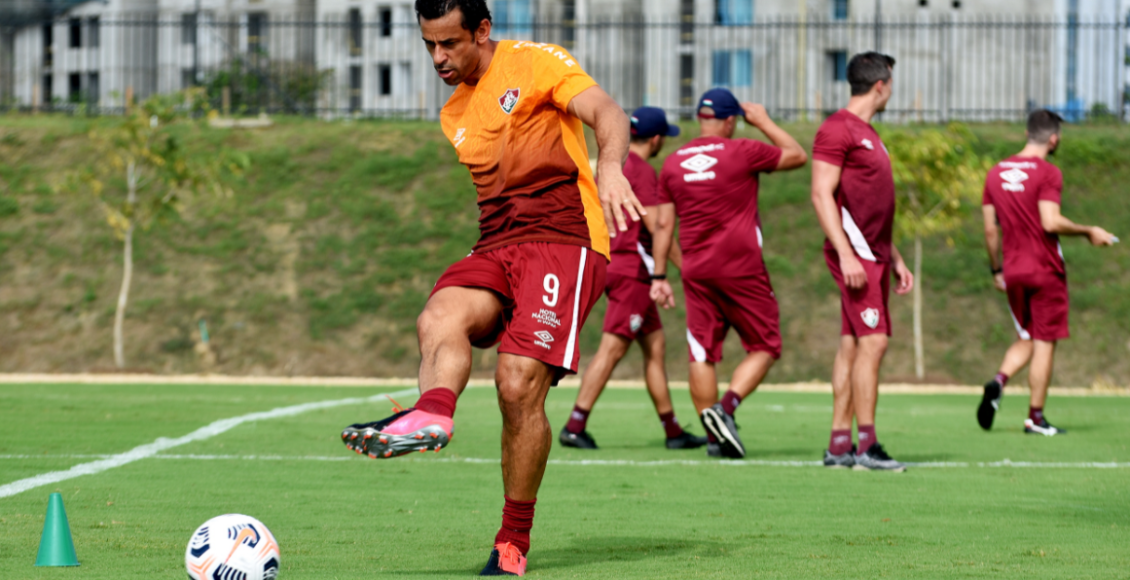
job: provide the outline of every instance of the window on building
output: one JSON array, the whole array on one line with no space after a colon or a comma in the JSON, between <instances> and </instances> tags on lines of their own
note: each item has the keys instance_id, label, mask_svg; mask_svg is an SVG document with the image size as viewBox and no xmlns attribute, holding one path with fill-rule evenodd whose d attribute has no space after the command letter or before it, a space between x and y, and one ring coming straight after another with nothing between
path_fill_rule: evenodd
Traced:
<instances>
[{"instance_id":1,"label":"window on building","mask_svg":"<svg viewBox=\"0 0 1130 580\"><path fill-rule=\"evenodd\" d=\"M398 65L398 76L396 90L396 95L403 97L411 96L412 90L412 86L411 63L407 62L403 62Z\"/></svg>"},{"instance_id":2,"label":"window on building","mask_svg":"<svg viewBox=\"0 0 1130 580\"><path fill-rule=\"evenodd\" d=\"M714 51L713 56L713 81L714 86L735 87L752 87L752 50L736 50L734 51Z\"/></svg>"},{"instance_id":3,"label":"window on building","mask_svg":"<svg viewBox=\"0 0 1130 580\"><path fill-rule=\"evenodd\" d=\"M680 9L680 40L681 44L692 44L694 40L695 24L695 0L681 0Z\"/></svg>"},{"instance_id":4,"label":"window on building","mask_svg":"<svg viewBox=\"0 0 1130 580\"><path fill-rule=\"evenodd\" d=\"M92 72L87 74L87 84L85 94L87 102L93 104L97 104L100 99L100 77L98 72Z\"/></svg>"},{"instance_id":5,"label":"window on building","mask_svg":"<svg viewBox=\"0 0 1130 580\"><path fill-rule=\"evenodd\" d=\"M918 3L919 7L928 7L928 0L919 0Z\"/></svg>"},{"instance_id":6,"label":"window on building","mask_svg":"<svg viewBox=\"0 0 1130 580\"><path fill-rule=\"evenodd\" d=\"M753 23L753 0L716 0L715 23L721 25L744 25Z\"/></svg>"},{"instance_id":7,"label":"window on building","mask_svg":"<svg viewBox=\"0 0 1130 580\"><path fill-rule=\"evenodd\" d=\"M78 73L72 73L68 75L68 102L73 103L79 103L83 101L82 88L82 75Z\"/></svg>"},{"instance_id":8,"label":"window on building","mask_svg":"<svg viewBox=\"0 0 1130 580\"><path fill-rule=\"evenodd\" d=\"M378 78L378 96L392 96L392 69L390 65L386 64L381 64L377 66Z\"/></svg>"},{"instance_id":9,"label":"window on building","mask_svg":"<svg viewBox=\"0 0 1130 580\"><path fill-rule=\"evenodd\" d=\"M181 89L187 89L195 86L195 79L194 70L191 68L183 68L181 71Z\"/></svg>"},{"instance_id":10,"label":"window on building","mask_svg":"<svg viewBox=\"0 0 1130 580\"><path fill-rule=\"evenodd\" d=\"M181 21L181 30L182 44L189 45L195 45L197 42L197 18L195 13L182 14Z\"/></svg>"},{"instance_id":11,"label":"window on building","mask_svg":"<svg viewBox=\"0 0 1130 580\"><path fill-rule=\"evenodd\" d=\"M493 15L494 26L503 35L528 34L532 32L533 20L531 6L531 0L496 0Z\"/></svg>"},{"instance_id":12,"label":"window on building","mask_svg":"<svg viewBox=\"0 0 1130 580\"><path fill-rule=\"evenodd\" d=\"M248 14L247 41L247 50L254 53L262 50L266 32L267 22L267 15L264 13L252 13Z\"/></svg>"},{"instance_id":13,"label":"window on building","mask_svg":"<svg viewBox=\"0 0 1130 580\"><path fill-rule=\"evenodd\" d=\"M960 9L962 5L961 1L959 0L953 0L952 5L953 9Z\"/></svg>"},{"instance_id":14,"label":"window on building","mask_svg":"<svg viewBox=\"0 0 1130 580\"><path fill-rule=\"evenodd\" d=\"M694 55L690 54L684 54L680 56L680 89L680 102L683 107L693 107L695 97L694 90Z\"/></svg>"},{"instance_id":15,"label":"window on building","mask_svg":"<svg viewBox=\"0 0 1130 580\"><path fill-rule=\"evenodd\" d=\"M576 34L576 0L562 0L562 38L561 43L564 48L572 50L575 46Z\"/></svg>"},{"instance_id":16,"label":"window on building","mask_svg":"<svg viewBox=\"0 0 1130 580\"><path fill-rule=\"evenodd\" d=\"M54 42L53 38L54 26L49 22L43 25L42 33L43 39L43 65L50 68L53 64L53 46Z\"/></svg>"},{"instance_id":17,"label":"window on building","mask_svg":"<svg viewBox=\"0 0 1130 580\"><path fill-rule=\"evenodd\" d=\"M362 67L358 65L350 66L350 79L349 102L349 107L351 112L355 112L361 110L362 100Z\"/></svg>"},{"instance_id":18,"label":"window on building","mask_svg":"<svg viewBox=\"0 0 1130 580\"><path fill-rule=\"evenodd\" d=\"M53 75L49 74L43 76L41 102L46 105L51 103L53 96Z\"/></svg>"},{"instance_id":19,"label":"window on building","mask_svg":"<svg viewBox=\"0 0 1130 580\"><path fill-rule=\"evenodd\" d=\"M69 42L68 44L69 48L82 48L82 21L77 18L73 18L68 21L69 38Z\"/></svg>"},{"instance_id":20,"label":"window on building","mask_svg":"<svg viewBox=\"0 0 1130 580\"><path fill-rule=\"evenodd\" d=\"M391 37L393 28L393 13L391 7L381 7L378 11L380 27L380 37Z\"/></svg>"},{"instance_id":21,"label":"window on building","mask_svg":"<svg viewBox=\"0 0 1130 580\"><path fill-rule=\"evenodd\" d=\"M362 27L363 25L361 11L357 8L351 8L348 14L348 38L350 54L354 56L360 55L362 51Z\"/></svg>"},{"instance_id":22,"label":"window on building","mask_svg":"<svg viewBox=\"0 0 1130 580\"><path fill-rule=\"evenodd\" d=\"M832 0L832 16L834 20L847 20L849 13L849 0Z\"/></svg>"},{"instance_id":23,"label":"window on building","mask_svg":"<svg viewBox=\"0 0 1130 580\"><path fill-rule=\"evenodd\" d=\"M100 47L100 20L97 16L88 20L88 46L94 48Z\"/></svg>"},{"instance_id":24,"label":"window on building","mask_svg":"<svg viewBox=\"0 0 1130 580\"><path fill-rule=\"evenodd\" d=\"M846 51L831 51L827 53L828 59L828 64L831 74L833 82L847 82L847 68L848 60Z\"/></svg>"}]
</instances>

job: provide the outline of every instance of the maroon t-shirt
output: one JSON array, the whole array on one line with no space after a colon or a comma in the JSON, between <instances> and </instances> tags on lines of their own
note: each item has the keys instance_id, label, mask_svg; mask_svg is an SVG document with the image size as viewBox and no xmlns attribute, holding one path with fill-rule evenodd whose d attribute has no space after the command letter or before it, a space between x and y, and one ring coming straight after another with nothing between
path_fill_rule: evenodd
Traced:
<instances>
[{"instance_id":1,"label":"maroon t-shirt","mask_svg":"<svg viewBox=\"0 0 1130 580\"><path fill-rule=\"evenodd\" d=\"M652 256L652 237L642 220L634 223L625 211L625 219L629 230L617 234L611 241L611 261L607 269L608 274L615 274L637 278L648 282L654 270L654 260ZM643 206L655 206L659 204L657 195L658 181L655 169L645 160L633 152L630 152L624 168L624 174L637 198Z\"/></svg>"},{"instance_id":2,"label":"maroon t-shirt","mask_svg":"<svg viewBox=\"0 0 1130 580\"><path fill-rule=\"evenodd\" d=\"M667 157L660 176L659 203L674 203L679 223L679 240L683 256L682 275L686 278L721 278L757 275L765 271L761 250L762 240L758 210L758 174L775 170L782 154L779 148L756 140L701 137L691 141Z\"/></svg>"},{"instance_id":3,"label":"maroon t-shirt","mask_svg":"<svg viewBox=\"0 0 1130 580\"><path fill-rule=\"evenodd\" d=\"M818 130L813 148L813 159L836 165L842 168L840 181L835 191L835 199L840 210L844 230L859 258L880 263L888 263L891 258L892 231L895 212L895 190L890 160L886 149L876 131L867 123L847 110L840 110L827 118ZM832 248L831 241L825 240L825 248Z\"/></svg>"},{"instance_id":4,"label":"maroon t-shirt","mask_svg":"<svg viewBox=\"0 0 1130 580\"><path fill-rule=\"evenodd\" d=\"M1058 236L1045 231L1040 217L1039 201L1061 202L1062 174L1056 166L1038 158L1013 156L999 163L988 173L983 196L983 205L993 205L1003 233L1004 272L1006 276L1053 273L1063 277L1066 273Z\"/></svg>"}]
</instances>

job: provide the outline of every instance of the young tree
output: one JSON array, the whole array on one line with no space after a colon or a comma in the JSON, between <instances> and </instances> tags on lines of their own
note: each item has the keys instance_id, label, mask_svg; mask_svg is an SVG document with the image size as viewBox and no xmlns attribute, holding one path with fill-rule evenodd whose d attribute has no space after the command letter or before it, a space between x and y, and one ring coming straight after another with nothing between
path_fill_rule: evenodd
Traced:
<instances>
[{"instance_id":1,"label":"young tree","mask_svg":"<svg viewBox=\"0 0 1130 580\"><path fill-rule=\"evenodd\" d=\"M123 243L123 276L115 311L114 330L114 362L119 369L125 366L123 328L133 273L133 240L138 228L145 230L180 211L182 204L191 193L211 192L218 195L231 195L221 182L223 173L241 173L248 163L246 156L220 151L208 151L205 155L190 156L183 145L184 138L193 132L207 130L204 124L192 120L187 114L193 108L186 105L192 94L169 97L155 97L129 109L124 117L93 129L89 136L96 162L75 174L78 186L92 194L103 211L108 224Z\"/></svg>"},{"instance_id":2,"label":"young tree","mask_svg":"<svg viewBox=\"0 0 1130 580\"><path fill-rule=\"evenodd\" d=\"M986 174L992 163L974 152L972 145L975 138L965 126L954 123L943 129L929 129L921 131L899 130L882 136L889 149L896 186L897 214L895 225L897 237L914 239L914 258L913 323L916 376L921 380L925 375L922 329L922 238L949 233L961 227L963 219L978 206Z\"/></svg>"}]
</instances>

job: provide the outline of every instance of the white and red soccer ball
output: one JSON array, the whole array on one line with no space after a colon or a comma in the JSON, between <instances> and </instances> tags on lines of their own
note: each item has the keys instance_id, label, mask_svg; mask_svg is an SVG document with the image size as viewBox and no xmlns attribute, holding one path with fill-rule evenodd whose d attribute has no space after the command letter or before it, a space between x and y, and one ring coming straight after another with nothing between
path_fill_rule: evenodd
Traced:
<instances>
[{"instance_id":1,"label":"white and red soccer ball","mask_svg":"<svg viewBox=\"0 0 1130 580\"><path fill-rule=\"evenodd\" d=\"M189 578L193 580L273 580L278 576L280 557L278 545L268 528L254 517L238 514L226 514L208 520L193 533L186 550L185 561Z\"/></svg>"}]
</instances>

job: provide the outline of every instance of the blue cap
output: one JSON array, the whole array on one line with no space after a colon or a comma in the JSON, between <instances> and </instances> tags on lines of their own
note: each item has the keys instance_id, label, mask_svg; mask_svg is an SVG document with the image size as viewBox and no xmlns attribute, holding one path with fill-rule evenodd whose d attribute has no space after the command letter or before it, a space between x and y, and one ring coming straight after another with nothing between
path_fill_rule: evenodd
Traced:
<instances>
[{"instance_id":1,"label":"blue cap","mask_svg":"<svg viewBox=\"0 0 1130 580\"><path fill-rule=\"evenodd\" d=\"M699 102L698 110L700 110L704 107L710 107L714 112L713 118L722 119L726 119L738 115L743 115L744 112L735 96L728 90L724 88L714 88L704 93Z\"/></svg>"},{"instance_id":2,"label":"blue cap","mask_svg":"<svg viewBox=\"0 0 1130 580\"><path fill-rule=\"evenodd\" d=\"M630 117L631 123L631 137L648 138L656 136L676 137L681 133L678 126L669 125L665 112L661 109L653 107L642 107L635 110Z\"/></svg>"}]
</instances>

